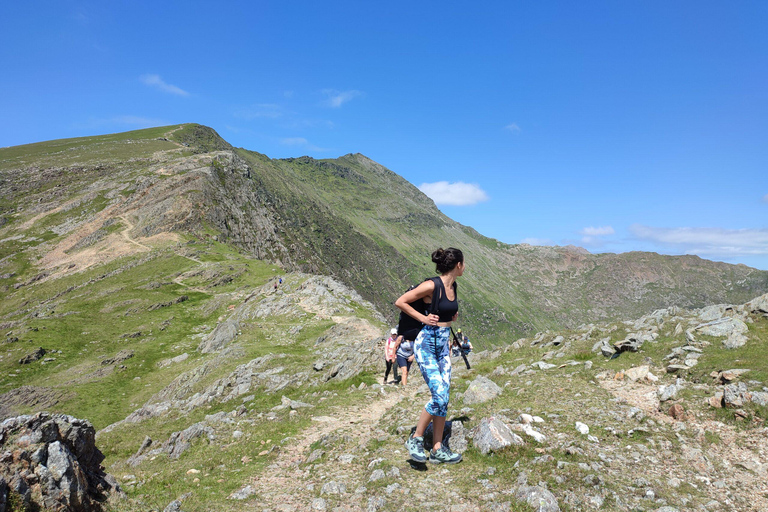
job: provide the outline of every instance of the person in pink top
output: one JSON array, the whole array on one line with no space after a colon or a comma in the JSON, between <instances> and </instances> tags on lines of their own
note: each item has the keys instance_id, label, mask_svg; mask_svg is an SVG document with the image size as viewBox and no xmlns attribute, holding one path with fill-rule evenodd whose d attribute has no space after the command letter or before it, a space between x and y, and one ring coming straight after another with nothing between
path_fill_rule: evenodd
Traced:
<instances>
[{"instance_id":1,"label":"person in pink top","mask_svg":"<svg viewBox=\"0 0 768 512\"><path fill-rule=\"evenodd\" d=\"M385 341L385 355L386 369L383 383L386 384L390 371L392 371L396 382L398 379L396 362L396 349L399 336L397 334L397 329L393 328L391 330L389 338Z\"/></svg>"}]
</instances>

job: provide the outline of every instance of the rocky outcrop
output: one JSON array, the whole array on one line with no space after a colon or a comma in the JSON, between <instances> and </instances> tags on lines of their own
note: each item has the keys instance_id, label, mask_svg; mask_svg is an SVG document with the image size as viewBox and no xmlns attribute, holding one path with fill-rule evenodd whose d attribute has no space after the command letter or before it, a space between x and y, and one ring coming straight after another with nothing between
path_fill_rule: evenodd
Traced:
<instances>
[{"instance_id":1,"label":"rocky outcrop","mask_svg":"<svg viewBox=\"0 0 768 512\"><path fill-rule=\"evenodd\" d=\"M471 382L463 396L464 403L470 405L482 403L492 399L502 393L502 389L495 383L491 380L483 376L479 376Z\"/></svg>"},{"instance_id":2,"label":"rocky outcrop","mask_svg":"<svg viewBox=\"0 0 768 512\"><path fill-rule=\"evenodd\" d=\"M114 477L105 473L101 465L104 457L95 445L95 430L88 421L61 414L38 413L32 416L28 415L10 418L0 423L0 505L7 497L9 492L15 493L24 502L25 506L60 512L94 512L102 510L102 504L113 495L122 493Z\"/></svg>"}]
</instances>

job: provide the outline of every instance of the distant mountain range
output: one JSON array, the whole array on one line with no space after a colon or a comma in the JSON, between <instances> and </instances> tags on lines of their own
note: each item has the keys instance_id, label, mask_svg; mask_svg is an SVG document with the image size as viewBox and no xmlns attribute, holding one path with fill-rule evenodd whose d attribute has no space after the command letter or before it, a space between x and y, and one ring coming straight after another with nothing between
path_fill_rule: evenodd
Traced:
<instances>
[{"instance_id":1,"label":"distant mountain range","mask_svg":"<svg viewBox=\"0 0 768 512\"><path fill-rule=\"evenodd\" d=\"M698 307L714 303L742 303L768 290L768 272L747 267L709 261L693 256L664 256L653 253L591 254L582 248L507 245L447 218L428 197L400 176L359 153L321 161L309 157L274 159L253 151L233 147L210 128L192 123L103 136L61 140L0 149L0 289L5 295L24 285L56 279L173 241L214 241L293 271L332 275L357 291L393 322L395 317L394 299L410 285L434 274L429 254L437 247L458 246L467 256L468 270L459 285L461 325L493 340L493 334L515 336L607 319L632 318L667 306Z\"/></svg>"}]
</instances>

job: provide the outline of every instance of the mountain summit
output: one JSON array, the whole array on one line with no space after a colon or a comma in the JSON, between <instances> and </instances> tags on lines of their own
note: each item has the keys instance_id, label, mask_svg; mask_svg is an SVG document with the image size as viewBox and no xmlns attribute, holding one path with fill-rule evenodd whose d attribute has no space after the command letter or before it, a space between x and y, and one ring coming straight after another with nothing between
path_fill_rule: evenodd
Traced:
<instances>
[{"instance_id":1,"label":"mountain summit","mask_svg":"<svg viewBox=\"0 0 768 512\"><path fill-rule=\"evenodd\" d=\"M577 247L540 247L503 244L444 216L430 199L403 178L361 154L349 154L336 159L315 160L309 157L278 159L231 146L213 130L193 123L104 136L54 141L0 149L2 250L4 255L1 284L12 287L34 278L51 279L148 249L130 238L152 240L215 239L264 261L271 261L289 270L332 275L357 290L392 320L394 298L409 286L433 274L428 255L439 246L461 247L471 266L461 283L462 324L482 333L528 334L542 329L573 326L590 321L635 316L666 306L697 307L718 302L743 302L768 289L768 272L700 259L695 256L662 256L654 253L590 254Z\"/></svg>"}]
</instances>

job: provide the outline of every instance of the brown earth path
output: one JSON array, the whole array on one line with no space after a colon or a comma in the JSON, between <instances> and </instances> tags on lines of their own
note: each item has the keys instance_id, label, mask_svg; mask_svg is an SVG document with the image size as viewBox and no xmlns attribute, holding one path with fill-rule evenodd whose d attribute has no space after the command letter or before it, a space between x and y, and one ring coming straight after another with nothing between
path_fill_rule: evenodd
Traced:
<instances>
[{"instance_id":1,"label":"brown earth path","mask_svg":"<svg viewBox=\"0 0 768 512\"><path fill-rule=\"evenodd\" d=\"M253 477L250 484L255 491L256 501L251 501L242 508L245 510L261 510L264 504L280 505L279 510L308 510L315 493L307 489L308 484L322 484L299 466L308 458L310 446L329 434L349 437L357 441L359 449L363 449L372 436L377 425L384 415L403 400L414 396L418 387L416 382L404 388L387 385L385 394L378 392L376 398L370 401L363 407L340 407L330 412L328 416L313 417L311 429L307 429L302 437L291 443L281 447L276 461L259 477ZM337 460L328 464L342 465ZM414 411L414 417L418 411Z\"/></svg>"}]
</instances>

